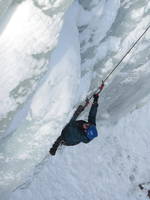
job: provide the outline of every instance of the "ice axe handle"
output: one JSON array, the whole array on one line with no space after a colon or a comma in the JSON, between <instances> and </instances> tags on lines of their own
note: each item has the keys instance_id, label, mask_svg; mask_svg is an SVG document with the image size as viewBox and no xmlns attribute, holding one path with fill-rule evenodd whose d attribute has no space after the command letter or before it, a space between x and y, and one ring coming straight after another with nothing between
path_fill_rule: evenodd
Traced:
<instances>
[{"instance_id":1,"label":"ice axe handle","mask_svg":"<svg viewBox=\"0 0 150 200\"><path fill-rule=\"evenodd\" d=\"M99 87L99 88L101 92L104 87L104 81L102 79L102 83Z\"/></svg>"}]
</instances>

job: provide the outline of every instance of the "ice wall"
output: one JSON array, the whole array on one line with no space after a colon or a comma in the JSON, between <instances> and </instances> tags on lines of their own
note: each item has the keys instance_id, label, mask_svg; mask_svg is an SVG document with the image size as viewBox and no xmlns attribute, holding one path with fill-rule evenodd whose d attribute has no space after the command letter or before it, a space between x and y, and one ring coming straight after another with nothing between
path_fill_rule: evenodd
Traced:
<instances>
[{"instance_id":1,"label":"ice wall","mask_svg":"<svg viewBox=\"0 0 150 200\"><path fill-rule=\"evenodd\" d=\"M145 0L133 1L121 1L117 0L113 1L104 1L106 0L99 1L95 0L86 5L86 1L80 1L82 6L79 24L81 49L82 72L83 76L88 76L94 71L95 73L92 79L91 90L92 90L104 80L111 71L134 43L150 24L150 12L149 1ZM108 120L113 122L118 120L121 117L130 111L135 109L138 105L148 101L149 97L149 82L150 72L149 68L150 62L150 50L149 52L150 44L149 40L150 38L150 31L147 32L131 52L123 61L107 82L104 94L102 95L101 116L99 115L100 119L110 116Z\"/></svg>"},{"instance_id":2,"label":"ice wall","mask_svg":"<svg viewBox=\"0 0 150 200\"><path fill-rule=\"evenodd\" d=\"M56 46L63 21L63 16L71 1L60 0L56 1L42 1L38 0L14 1L7 1L3 0L5 1L0 1L0 8L5 12L1 18L0 25L0 55L1 59L0 66L1 71L0 78L0 85L1 83L0 92L1 96L0 97L1 101L0 112L0 137L4 137L12 132L8 128L18 112L24 105L24 104L28 99L35 91L38 86L40 81L49 69L48 70L48 65L51 52L54 48Z\"/></svg>"}]
</instances>

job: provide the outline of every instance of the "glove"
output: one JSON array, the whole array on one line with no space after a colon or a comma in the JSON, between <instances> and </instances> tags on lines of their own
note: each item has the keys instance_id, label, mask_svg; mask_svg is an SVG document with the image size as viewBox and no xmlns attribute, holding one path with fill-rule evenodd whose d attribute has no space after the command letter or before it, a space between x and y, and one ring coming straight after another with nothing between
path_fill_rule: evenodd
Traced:
<instances>
[{"instance_id":1,"label":"glove","mask_svg":"<svg viewBox=\"0 0 150 200\"><path fill-rule=\"evenodd\" d=\"M96 102L98 102L99 94L94 94L93 97L94 98L94 102L98 103Z\"/></svg>"}]
</instances>

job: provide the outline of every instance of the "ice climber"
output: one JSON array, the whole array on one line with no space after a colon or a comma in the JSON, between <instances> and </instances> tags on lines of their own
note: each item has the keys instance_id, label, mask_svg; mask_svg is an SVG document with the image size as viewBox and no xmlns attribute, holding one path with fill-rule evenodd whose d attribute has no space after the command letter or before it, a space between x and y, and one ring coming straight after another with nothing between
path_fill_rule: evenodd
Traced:
<instances>
[{"instance_id":1,"label":"ice climber","mask_svg":"<svg viewBox=\"0 0 150 200\"><path fill-rule=\"evenodd\" d=\"M88 122L83 120L76 120L77 118L84 109L85 107L81 105L78 107L70 121L64 128L61 133L61 134L57 139L53 145L49 152L51 155L55 155L56 152L60 144L61 145L71 146L79 144L80 142L87 143L88 143L96 137L98 136L98 133L96 127L96 117L98 105L98 100L99 96L98 94L94 94L93 97L94 98L89 114L88 118Z\"/></svg>"}]
</instances>

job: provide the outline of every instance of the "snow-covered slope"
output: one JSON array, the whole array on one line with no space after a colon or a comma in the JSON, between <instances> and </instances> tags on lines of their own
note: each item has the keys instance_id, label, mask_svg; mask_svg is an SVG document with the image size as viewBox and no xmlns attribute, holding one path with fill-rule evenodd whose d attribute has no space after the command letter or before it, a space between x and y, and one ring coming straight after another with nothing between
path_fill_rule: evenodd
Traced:
<instances>
[{"instance_id":1,"label":"snow-covered slope","mask_svg":"<svg viewBox=\"0 0 150 200\"><path fill-rule=\"evenodd\" d=\"M42 1L43 0L5 1L0 0L0 5L4 10L0 23L0 53L1 57L0 66L1 70L0 87L1 102L0 111L1 116L0 167L0 191L2 200L9 199L14 200L27 199L32 200L67 199L99 199L108 200L133 199L146 200L147 190L140 191L138 184L149 181L149 157L148 138L150 129L148 122L150 111L149 99L150 55L150 31L147 32L135 48L108 80L100 99L97 119L98 129L100 133L99 138L88 145L82 144L72 147L64 148L53 158L48 155L48 150L72 115L75 108L88 94L100 84L134 42L150 23L150 3L146 0L129 1L107 0L77 1L65 12L72 0ZM86 119L90 105L81 117ZM63 16L66 13L62 30Z\"/></svg>"},{"instance_id":2,"label":"snow-covered slope","mask_svg":"<svg viewBox=\"0 0 150 200\"><path fill-rule=\"evenodd\" d=\"M59 199L63 199L67 200L71 199L76 200L76 199L87 200L106 200L110 199L115 200L148 200L146 189L140 191L139 184L150 182L150 162L149 158L150 150L149 146L150 128L148 121L150 117L150 103L142 108L130 113L121 119L118 124L108 127L103 127L99 126L100 133L99 137L88 145L82 144L73 147L60 149L55 157L51 157L47 156L37 167L32 182L27 182L15 191L10 198L12 200L32 200L36 199L40 200ZM149 183L147 189L150 189ZM147 120L145 117L146 114Z\"/></svg>"}]
</instances>

